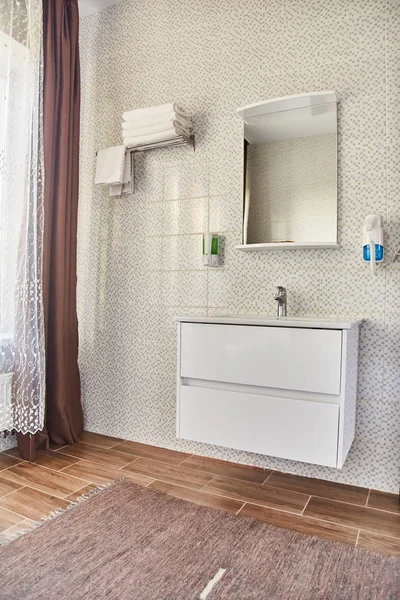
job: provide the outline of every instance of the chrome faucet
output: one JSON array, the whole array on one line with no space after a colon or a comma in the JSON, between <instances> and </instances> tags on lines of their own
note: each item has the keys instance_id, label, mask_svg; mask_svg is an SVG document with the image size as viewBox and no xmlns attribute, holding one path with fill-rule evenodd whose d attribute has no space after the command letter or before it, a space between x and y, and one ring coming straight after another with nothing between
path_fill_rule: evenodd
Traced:
<instances>
[{"instance_id":1,"label":"chrome faucet","mask_svg":"<svg viewBox=\"0 0 400 600\"><path fill-rule=\"evenodd\" d=\"M274 298L278 303L278 311L277 316L280 317L286 317L287 311L287 296L286 289L282 286L278 286L277 288L277 292Z\"/></svg>"}]
</instances>

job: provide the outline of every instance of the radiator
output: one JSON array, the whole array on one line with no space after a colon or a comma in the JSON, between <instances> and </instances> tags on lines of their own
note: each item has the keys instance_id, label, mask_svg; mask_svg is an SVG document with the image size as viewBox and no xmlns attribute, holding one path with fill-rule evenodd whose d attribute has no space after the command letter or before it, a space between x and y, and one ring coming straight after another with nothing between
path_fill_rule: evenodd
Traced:
<instances>
[{"instance_id":1,"label":"radiator","mask_svg":"<svg viewBox=\"0 0 400 600\"><path fill-rule=\"evenodd\" d=\"M11 430L13 427L13 423L11 401L11 390L13 373L6 374L1 374L0 377L0 431Z\"/></svg>"}]
</instances>

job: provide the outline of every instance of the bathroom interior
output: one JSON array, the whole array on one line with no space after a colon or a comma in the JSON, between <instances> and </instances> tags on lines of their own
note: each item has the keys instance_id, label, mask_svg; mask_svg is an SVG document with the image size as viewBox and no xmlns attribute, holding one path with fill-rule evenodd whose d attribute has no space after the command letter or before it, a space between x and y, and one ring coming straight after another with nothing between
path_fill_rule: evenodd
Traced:
<instances>
[{"instance_id":1,"label":"bathroom interior","mask_svg":"<svg viewBox=\"0 0 400 600\"><path fill-rule=\"evenodd\" d=\"M279 598L400 598L400 98L400 0L42 0L5 0L0 7L0 70L2 169L0 173L0 267L0 559L4 565L0 598L250 599Z\"/></svg>"}]
</instances>

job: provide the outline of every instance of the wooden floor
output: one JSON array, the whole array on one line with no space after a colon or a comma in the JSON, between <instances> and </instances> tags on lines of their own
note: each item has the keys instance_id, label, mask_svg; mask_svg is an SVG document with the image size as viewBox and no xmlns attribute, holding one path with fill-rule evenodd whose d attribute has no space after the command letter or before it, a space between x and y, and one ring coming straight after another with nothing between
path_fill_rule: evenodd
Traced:
<instances>
[{"instance_id":1,"label":"wooden floor","mask_svg":"<svg viewBox=\"0 0 400 600\"><path fill-rule=\"evenodd\" d=\"M313 479L196 456L86 432L79 443L40 452L35 464L22 461L16 449L0 453L0 538L6 539L58 508L65 508L79 496L86 493L98 485L126 476L138 484L158 489L170 495L203 505L223 509L281 527L331 540L338 541L384 553L400 556L400 508L397 495Z\"/></svg>"}]
</instances>

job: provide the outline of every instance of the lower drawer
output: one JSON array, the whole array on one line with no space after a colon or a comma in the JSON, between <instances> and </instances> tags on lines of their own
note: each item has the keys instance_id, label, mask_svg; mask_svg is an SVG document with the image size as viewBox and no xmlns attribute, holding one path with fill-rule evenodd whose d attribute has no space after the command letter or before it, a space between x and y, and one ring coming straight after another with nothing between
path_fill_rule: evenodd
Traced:
<instances>
[{"instance_id":1,"label":"lower drawer","mask_svg":"<svg viewBox=\"0 0 400 600\"><path fill-rule=\"evenodd\" d=\"M339 406L335 404L297 400L190 386L181 386L177 418L177 436L186 439L288 459L333 467L337 467L337 457Z\"/></svg>"}]
</instances>

